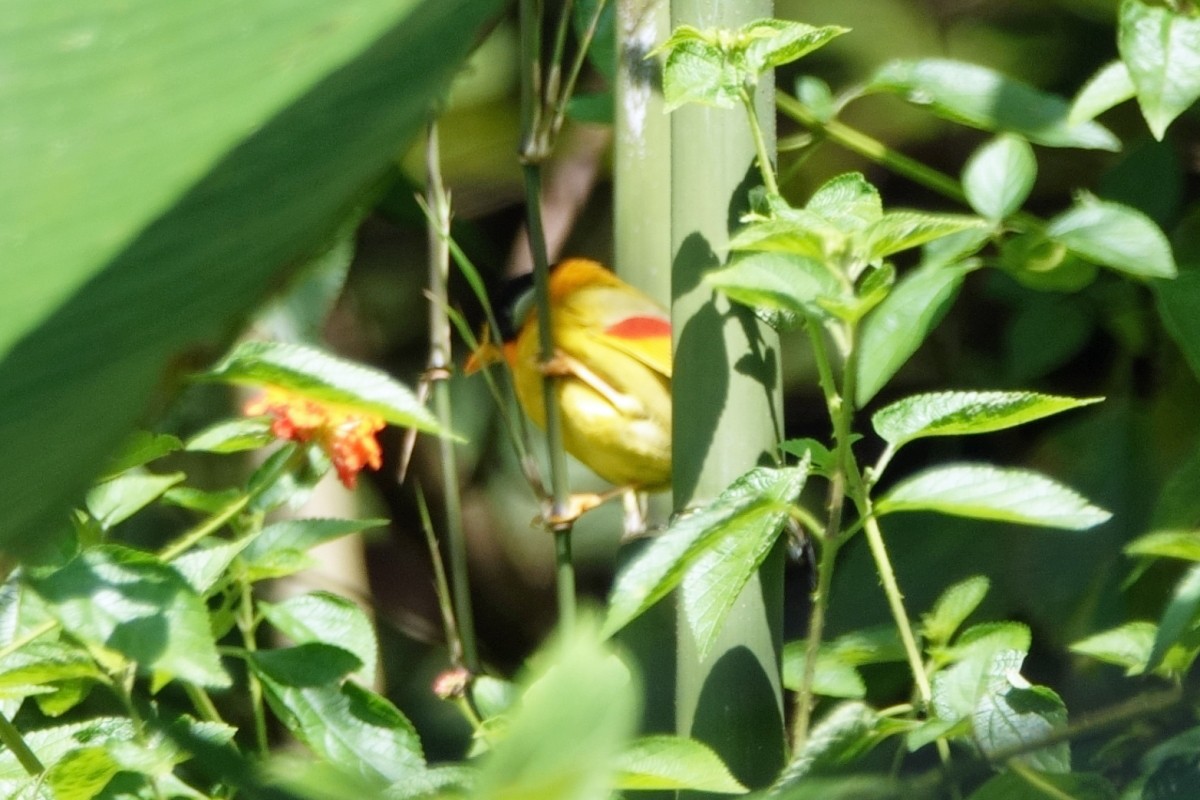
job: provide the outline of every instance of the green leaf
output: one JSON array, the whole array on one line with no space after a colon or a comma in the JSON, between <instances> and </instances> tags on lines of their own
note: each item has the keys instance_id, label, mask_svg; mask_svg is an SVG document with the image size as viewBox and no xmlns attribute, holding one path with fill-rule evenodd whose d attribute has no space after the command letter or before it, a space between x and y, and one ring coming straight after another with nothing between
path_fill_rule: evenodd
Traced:
<instances>
[{"instance_id":1,"label":"green leaf","mask_svg":"<svg viewBox=\"0 0 1200 800\"><path fill-rule=\"evenodd\" d=\"M736 517L723 524L717 538L691 561L683 577L679 602L696 643L699 659L706 659L723 626L725 619L745 587L772 549L788 516L790 503L801 491L807 471L807 464L768 490L769 499L743 511Z\"/></svg>"},{"instance_id":2,"label":"green leaf","mask_svg":"<svg viewBox=\"0 0 1200 800\"><path fill-rule=\"evenodd\" d=\"M1147 4L1138 0L1123 0L1120 9L1117 40L1119 52L1135 87L1142 112L1155 138L1161 140L1171 122L1200 98L1200 18L1183 14L1168 7Z\"/></svg>"},{"instance_id":3,"label":"green leaf","mask_svg":"<svg viewBox=\"0 0 1200 800\"><path fill-rule=\"evenodd\" d=\"M1003 622L974 625L962 634L952 647L940 653L935 651L934 656L938 663L951 665L935 672L931 681L933 707L939 719L954 723L970 718L987 688L991 666L996 655L1003 652L1027 652L1030 645L1031 635L1028 627L1019 623Z\"/></svg>"},{"instance_id":4,"label":"green leaf","mask_svg":"<svg viewBox=\"0 0 1200 800\"><path fill-rule=\"evenodd\" d=\"M866 685L856 668L828 646L823 646L818 653L812 689L813 693L820 696L850 699L863 699L866 695ZM806 640L798 640L786 644L783 651L782 678L784 687L797 692L802 685L806 660Z\"/></svg>"},{"instance_id":5,"label":"green leaf","mask_svg":"<svg viewBox=\"0 0 1200 800\"><path fill-rule=\"evenodd\" d=\"M1128 69L1123 62L1116 60L1105 65L1085 84L1073 100L1068 118L1069 124L1077 124L1094 118L1109 109L1136 96L1136 90Z\"/></svg>"},{"instance_id":6,"label":"green leaf","mask_svg":"<svg viewBox=\"0 0 1200 800\"><path fill-rule=\"evenodd\" d=\"M1117 800L1118 792L1108 780L1097 774L1074 772L1067 773L1032 770L1006 771L991 778L970 795L966 800L1062 800L1067 797L1073 800Z\"/></svg>"},{"instance_id":7,"label":"green leaf","mask_svg":"<svg viewBox=\"0 0 1200 800\"><path fill-rule=\"evenodd\" d=\"M884 407L873 415L872 423L878 435L896 449L913 440L926 437L988 433L1013 427L1072 409L1100 402L1103 398L1070 398L1023 391L1013 392L992 391L988 392L935 392L908 397Z\"/></svg>"},{"instance_id":8,"label":"green leaf","mask_svg":"<svg viewBox=\"0 0 1200 800\"><path fill-rule=\"evenodd\" d=\"M690 102L723 108L732 108L740 102L739 96L746 70L732 62L711 36L687 25L682 25L675 28L670 37L656 51L667 53L663 69L663 82L664 110L670 112Z\"/></svg>"},{"instance_id":9,"label":"green leaf","mask_svg":"<svg viewBox=\"0 0 1200 800\"><path fill-rule=\"evenodd\" d=\"M929 469L903 481L889 492L876 506L877 513L881 515L898 511L926 510L964 517L1073 530L1084 530L1103 523L1111 517L1110 513L1091 504L1074 491L1039 473L1020 469L1005 469L983 464L951 464Z\"/></svg>"},{"instance_id":10,"label":"green leaf","mask_svg":"<svg viewBox=\"0 0 1200 800\"><path fill-rule=\"evenodd\" d=\"M24 696L27 692L13 690L61 681L77 679L101 679L103 675L92 658L83 649L63 641L51 641L43 639L31 642L0 659L0 696Z\"/></svg>"},{"instance_id":11,"label":"green leaf","mask_svg":"<svg viewBox=\"0 0 1200 800\"><path fill-rule=\"evenodd\" d=\"M184 472L161 475L142 473L121 474L98 485L88 493L86 503L89 513L106 530L127 519L150 504L168 490L186 478Z\"/></svg>"},{"instance_id":12,"label":"green leaf","mask_svg":"<svg viewBox=\"0 0 1200 800\"><path fill-rule=\"evenodd\" d=\"M838 229L847 234L863 231L880 220L883 216L882 201L877 189L867 181L861 173L851 172L836 176L825 183L814 193L804 209L823 218Z\"/></svg>"},{"instance_id":13,"label":"green leaf","mask_svg":"<svg viewBox=\"0 0 1200 800\"><path fill-rule=\"evenodd\" d=\"M678 584L695 561L723 539L755 535L770 527L776 534L787 516L788 505L796 498L806 479L806 465L793 468L756 468L742 476L711 503L679 518L620 572L610 595L608 612L603 627L603 635L609 636L627 624L672 590Z\"/></svg>"},{"instance_id":14,"label":"green leaf","mask_svg":"<svg viewBox=\"0 0 1200 800\"><path fill-rule=\"evenodd\" d=\"M521 683L524 688L521 700L506 729L506 735L484 759L473 796L493 800L588 800L610 796L620 757L634 731L638 715L638 687L627 667L598 641L590 623L581 620L568 637L554 642L533 659Z\"/></svg>"},{"instance_id":15,"label":"green leaf","mask_svg":"<svg viewBox=\"0 0 1200 800\"><path fill-rule=\"evenodd\" d=\"M888 295L864 320L859 345L858 375L856 385L856 405L862 408L887 383L920 346L949 309L966 274L974 265L957 264L952 266L924 266L901 277Z\"/></svg>"},{"instance_id":16,"label":"green leaf","mask_svg":"<svg viewBox=\"0 0 1200 800\"><path fill-rule=\"evenodd\" d=\"M1161 230L1149 217L1129 206L1084 196L1070 209L1051 220L1045 233L1084 259L1137 278L1174 278L1177 270L1168 240Z\"/></svg>"},{"instance_id":17,"label":"green leaf","mask_svg":"<svg viewBox=\"0 0 1200 800\"><path fill-rule=\"evenodd\" d=\"M798 782L779 792L772 792L770 796L778 800L912 800L920 795L915 795L913 789L895 777L884 775L862 774L851 774L837 777L823 777L813 776Z\"/></svg>"},{"instance_id":18,"label":"green leaf","mask_svg":"<svg viewBox=\"0 0 1200 800\"><path fill-rule=\"evenodd\" d=\"M1200 530L1165 530L1152 532L1134 539L1125 546L1124 551L1129 556L1157 556L1182 559L1190 561L1200 561Z\"/></svg>"},{"instance_id":19,"label":"green leaf","mask_svg":"<svg viewBox=\"0 0 1200 800\"><path fill-rule=\"evenodd\" d=\"M418 734L406 717L388 700L352 682L337 685L291 686L278 683L263 663L269 652L256 653L252 662L263 681L268 701L293 734L322 759L341 765L379 786L421 775L426 767ZM303 645L308 649L324 647L329 650L338 649L320 645Z\"/></svg>"},{"instance_id":20,"label":"green leaf","mask_svg":"<svg viewBox=\"0 0 1200 800\"><path fill-rule=\"evenodd\" d=\"M253 667L260 675L280 688L318 688L336 686L350 673L362 667L361 659L346 649L333 644L317 642L308 642L291 647L261 650L248 654Z\"/></svg>"},{"instance_id":21,"label":"green leaf","mask_svg":"<svg viewBox=\"0 0 1200 800\"><path fill-rule=\"evenodd\" d=\"M829 313L825 310L830 301L850 301L848 291L826 266L814 259L789 253L767 251L738 254L732 257L728 266L705 273L704 281L734 300L750 307L775 328L785 330L800 327L808 314L827 319Z\"/></svg>"},{"instance_id":22,"label":"green leaf","mask_svg":"<svg viewBox=\"0 0 1200 800\"><path fill-rule=\"evenodd\" d=\"M984 599L990 587L990 581L986 576L976 575L959 582L943 591L928 614L923 615L921 629L924 637L934 646L940 646L948 643L962 624L976 609Z\"/></svg>"},{"instance_id":23,"label":"green leaf","mask_svg":"<svg viewBox=\"0 0 1200 800\"><path fill-rule=\"evenodd\" d=\"M931 241L967 230L986 227L977 217L963 215L935 214L907 211L891 211L869 226L864 233L866 248L865 259L872 263L889 255L922 245Z\"/></svg>"},{"instance_id":24,"label":"green leaf","mask_svg":"<svg viewBox=\"0 0 1200 800\"><path fill-rule=\"evenodd\" d=\"M60 569L43 576L29 575L29 584L42 597L68 633L91 646L115 651L139 665L140 670L168 678L175 678L209 687L228 687L230 680L220 663L204 602L174 569L149 554L116 545L105 545L87 550Z\"/></svg>"},{"instance_id":25,"label":"green leaf","mask_svg":"<svg viewBox=\"0 0 1200 800\"><path fill-rule=\"evenodd\" d=\"M955 122L988 131L1016 133L1035 143L1052 147L1074 147L1117 151L1120 147L1120 141L1103 126L1091 121L1072 124L1068 123L1069 104L1058 96L1047 94L983 66L945 59L926 59L913 61L893 61L881 67L867 83L866 91L886 91L900 95L909 102L928 109L936 115Z\"/></svg>"},{"instance_id":26,"label":"green leaf","mask_svg":"<svg viewBox=\"0 0 1200 800\"><path fill-rule=\"evenodd\" d=\"M378 415L393 424L432 433L440 433L439 423L410 390L380 370L333 356L311 347L285 343L252 341L243 343L202 377L238 384L281 388L308 398L367 414Z\"/></svg>"},{"instance_id":27,"label":"green leaf","mask_svg":"<svg viewBox=\"0 0 1200 800\"><path fill-rule=\"evenodd\" d=\"M1153 646L1145 667L1147 673L1160 665L1167 652L1195 624L1197 612L1200 608L1200 564L1195 564L1185 574L1176 585L1158 626Z\"/></svg>"},{"instance_id":28,"label":"green leaf","mask_svg":"<svg viewBox=\"0 0 1200 800\"><path fill-rule=\"evenodd\" d=\"M431 108L502 3L497 0L409 0L383 4L370 0L241 3L222 8L148 0L51 8L39 0L14 0L0 20L0 130L6 173L0 189L0 226L6 241L5 262L21 268L4 272L0 303L0 437L6 452L0 467L0 550L25 554L54 552L63 516L145 412L148 398L229 335L285 274L320 249L391 165L399 148L426 123Z\"/></svg>"},{"instance_id":29,"label":"green leaf","mask_svg":"<svg viewBox=\"0 0 1200 800\"><path fill-rule=\"evenodd\" d=\"M1022 285L1040 292L1076 292L1094 282L1099 270L1096 264L1086 261L1069 251L1063 242L1049 238L1043 231L1037 231L1009 237L1001 244L1000 266ZM1039 342L1044 341L1045 332L1039 329L1037 333ZM1048 348L1038 347L1042 351Z\"/></svg>"},{"instance_id":30,"label":"green leaf","mask_svg":"<svg viewBox=\"0 0 1200 800\"><path fill-rule=\"evenodd\" d=\"M617 755L615 762L618 771L615 788L621 790L690 790L726 794L744 794L749 790L734 778L720 758L707 746L693 739L675 736L648 736L636 740Z\"/></svg>"},{"instance_id":31,"label":"green leaf","mask_svg":"<svg viewBox=\"0 0 1200 800\"><path fill-rule=\"evenodd\" d=\"M114 477L125 471L145 464L181 449L183 444L177 437L167 434L157 434L143 431L139 431L127 438L115 457L110 461L102 480Z\"/></svg>"},{"instance_id":32,"label":"green leaf","mask_svg":"<svg viewBox=\"0 0 1200 800\"><path fill-rule=\"evenodd\" d=\"M274 439L269 419L265 417L249 417L223 421L209 427L191 437L186 444L186 450L219 453L233 453L260 448L270 444Z\"/></svg>"},{"instance_id":33,"label":"green leaf","mask_svg":"<svg viewBox=\"0 0 1200 800\"><path fill-rule=\"evenodd\" d=\"M1037 172L1037 162L1032 148L1025 139L1013 134L1002 134L981 147L969 159L964 169L962 181L967 200L975 211L994 223L1001 221L1020 208L1034 186Z\"/></svg>"},{"instance_id":34,"label":"green leaf","mask_svg":"<svg viewBox=\"0 0 1200 800\"><path fill-rule=\"evenodd\" d=\"M43 728L21 733L26 743L45 765L57 763L78 747L108 741L133 739L136 735L131 721L127 718L113 717L98 717L87 721ZM0 753L0 791L7 797L13 796L10 790L12 783L29 777L23 766L19 763L9 748L4 748Z\"/></svg>"},{"instance_id":35,"label":"green leaf","mask_svg":"<svg viewBox=\"0 0 1200 800\"><path fill-rule=\"evenodd\" d=\"M47 782L53 789L56 800L93 800L120 770L120 766L113 759L106 748L102 746L85 746L70 751L48 769L46 775Z\"/></svg>"},{"instance_id":36,"label":"green leaf","mask_svg":"<svg viewBox=\"0 0 1200 800\"><path fill-rule=\"evenodd\" d=\"M1157 628L1153 623L1142 621L1132 621L1102 632L1092 635L1070 645L1071 651L1111 664L1124 667L1127 675L1135 675L1140 673L1147 662L1152 651Z\"/></svg>"},{"instance_id":37,"label":"green leaf","mask_svg":"<svg viewBox=\"0 0 1200 800\"><path fill-rule=\"evenodd\" d=\"M1200 377L1200 270L1188 270L1179 274L1173 281L1152 281L1159 315L1165 328L1182 351L1195 376Z\"/></svg>"},{"instance_id":38,"label":"green leaf","mask_svg":"<svg viewBox=\"0 0 1200 800\"><path fill-rule=\"evenodd\" d=\"M845 234L819 214L803 209L788 209L768 218L753 219L737 231L730 240L728 247L733 251L780 252L820 261L844 247Z\"/></svg>"},{"instance_id":39,"label":"green leaf","mask_svg":"<svg viewBox=\"0 0 1200 800\"><path fill-rule=\"evenodd\" d=\"M1057 694L1048 688L1031 684L1018 673L1026 654L1019 651L1002 651L994 657L988 675L988 685L971 719L976 741L983 753L989 757L1007 753L1044 740L1067 726L1067 709ZM1062 742L1015 756L1020 761L1038 770L1056 773L1070 772L1069 742Z\"/></svg>"},{"instance_id":40,"label":"green leaf","mask_svg":"<svg viewBox=\"0 0 1200 800\"><path fill-rule=\"evenodd\" d=\"M241 488L230 488L222 490L206 491L186 486L176 486L164 493L162 497L163 502L183 508L207 514L215 514L227 508L241 499L243 492Z\"/></svg>"},{"instance_id":41,"label":"green leaf","mask_svg":"<svg viewBox=\"0 0 1200 800\"><path fill-rule=\"evenodd\" d=\"M226 572L233 561L244 549L250 540L244 537L235 541L204 541L172 559L170 563L184 578L196 593L202 596L206 595L226 577Z\"/></svg>"},{"instance_id":42,"label":"green leaf","mask_svg":"<svg viewBox=\"0 0 1200 800\"><path fill-rule=\"evenodd\" d=\"M844 766L858 759L876 745L880 739L879 733L880 719L876 711L864 703L856 702L846 702L835 707L812 728L802 750L794 754L773 788L773 792L783 790L801 783L808 775Z\"/></svg>"},{"instance_id":43,"label":"green leaf","mask_svg":"<svg viewBox=\"0 0 1200 800\"><path fill-rule=\"evenodd\" d=\"M297 644L330 642L354 654L363 665L354 676L365 685L374 685L378 655L378 646L373 625L361 608L351 600L326 592L314 592L289 598L278 604L259 602L258 608L267 620Z\"/></svg>"},{"instance_id":44,"label":"green leaf","mask_svg":"<svg viewBox=\"0 0 1200 800\"><path fill-rule=\"evenodd\" d=\"M849 31L849 29L837 26L816 27L798 22L776 19L761 19L742 26L738 33L749 43L745 49L746 64L755 76L767 69L777 67L794 61L822 47L835 38Z\"/></svg>"},{"instance_id":45,"label":"green leaf","mask_svg":"<svg viewBox=\"0 0 1200 800\"><path fill-rule=\"evenodd\" d=\"M320 544L365 530L390 524L384 519L300 519L296 520L285 520L266 526L261 532L245 549L243 554L250 576L255 580L286 575L303 568L311 563L307 556L307 551Z\"/></svg>"}]
</instances>

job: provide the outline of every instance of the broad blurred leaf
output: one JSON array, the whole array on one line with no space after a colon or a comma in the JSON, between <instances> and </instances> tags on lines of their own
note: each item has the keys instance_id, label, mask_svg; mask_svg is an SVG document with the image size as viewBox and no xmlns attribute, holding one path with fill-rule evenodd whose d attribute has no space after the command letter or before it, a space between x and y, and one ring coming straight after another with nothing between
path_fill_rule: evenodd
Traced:
<instances>
[{"instance_id":1,"label":"broad blurred leaf","mask_svg":"<svg viewBox=\"0 0 1200 800\"><path fill-rule=\"evenodd\" d=\"M793 756L775 784L774 790L783 790L802 783L804 778L810 774L828 770L851 763L866 753L880 740L879 729L881 722L877 712L865 703L855 702L845 702L835 707L813 726L803 748Z\"/></svg>"},{"instance_id":2,"label":"broad blurred leaf","mask_svg":"<svg viewBox=\"0 0 1200 800\"><path fill-rule=\"evenodd\" d=\"M228 687L230 680L220 663L204 603L178 573L152 555L116 545L104 545L87 550L66 565L46 575L28 577L31 586L44 599L67 633L90 645L115 651L137 664L144 673L154 673L156 684L172 677L209 687Z\"/></svg>"},{"instance_id":3,"label":"broad blurred leaf","mask_svg":"<svg viewBox=\"0 0 1200 800\"><path fill-rule=\"evenodd\" d=\"M750 42L746 48L746 63L754 74L797 60L823 46L836 37L848 32L847 28L836 26L815 27L807 24L788 20L772 19L762 19L743 26L739 32Z\"/></svg>"},{"instance_id":4,"label":"broad blurred leaf","mask_svg":"<svg viewBox=\"0 0 1200 800\"><path fill-rule=\"evenodd\" d=\"M1084 196L1070 209L1051 220L1045 229L1048 235L1084 259L1138 278L1173 278L1177 271L1170 245L1164 233L1148 216L1129 206Z\"/></svg>"},{"instance_id":5,"label":"broad blurred leaf","mask_svg":"<svg viewBox=\"0 0 1200 800\"><path fill-rule=\"evenodd\" d=\"M198 347L223 340L287 270L321 249L426 118L485 24L502 5L498 0L433 0L380 3L371 0L172 3L144 0L51 6L37 0L15 0L0 20L0 134L7 177L0 185L0 249L13 269L0 272L0 428L6 456L0 469L0 548L25 554L49 551L63 514L138 419L153 388L191 368Z\"/></svg>"},{"instance_id":6,"label":"broad blurred leaf","mask_svg":"<svg viewBox=\"0 0 1200 800\"><path fill-rule=\"evenodd\" d=\"M1092 657L1104 662L1124 667L1128 676L1140 673L1147 662L1152 650L1157 628L1153 623L1142 621L1133 621L1093 635L1070 645L1071 651Z\"/></svg>"},{"instance_id":7,"label":"broad blurred leaf","mask_svg":"<svg viewBox=\"0 0 1200 800\"><path fill-rule=\"evenodd\" d=\"M990 581L986 576L975 575L957 583L944 590L928 613L922 616L921 629L924 637L936 646L948 643L962 624L976 609L986 596L990 586Z\"/></svg>"},{"instance_id":8,"label":"broad blurred leaf","mask_svg":"<svg viewBox=\"0 0 1200 800\"><path fill-rule=\"evenodd\" d=\"M1093 119L1105 111L1135 96L1136 90L1128 69L1123 62L1116 60L1107 64L1094 74L1078 93L1072 103L1068 119L1069 123L1074 124Z\"/></svg>"},{"instance_id":9,"label":"broad blurred leaf","mask_svg":"<svg viewBox=\"0 0 1200 800\"><path fill-rule=\"evenodd\" d=\"M581 621L565 639L552 643L531 662L530 670L522 681L523 695L506 729L506 734L484 760L473 796L490 800L594 800L610 796L621 753L626 749L638 717L638 688L628 668L599 642L591 625Z\"/></svg>"},{"instance_id":10,"label":"broad blurred leaf","mask_svg":"<svg viewBox=\"0 0 1200 800\"><path fill-rule=\"evenodd\" d=\"M988 685L972 717L972 724L976 741L985 755L992 757L1045 740L1050 735L1066 727L1067 711L1060 697L1049 688L1030 684L1018 673L1026 655L1019 651L1002 651L995 656L988 672ZM1070 772L1070 754L1068 741L1061 742L1014 757L1036 769L1056 773Z\"/></svg>"},{"instance_id":11,"label":"broad blurred leaf","mask_svg":"<svg viewBox=\"0 0 1200 800\"><path fill-rule=\"evenodd\" d=\"M618 770L615 787L621 790L691 790L725 794L745 794L748 790L734 778L720 758L707 746L693 739L674 736L649 736L635 740L614 759Z\"/></svg>"},{"instance_id":12,"label":"broad blurred leaf","mask_svg":"<svg viewBox=\"0 0 1200 800\"><path fill-rule=\"evenodd\" d=\"M924 107L941 117L987 131L1016 133L1035 143L1053 147L1073 147L1112 150L1120 149L1120 141L1103 126L1091 121L1072 125L1068 121L1069 105L1064 99L1040 91L983 66L944 59L925 59L914 61L893 61L881 67L867 83L867 91L886 91L898 94L911 103Z\"/></svg>"},{"instance_id":13,"label":"broad blurred leaf","mask_svg":"<svg viewBox=\"0 0 1200 800\"><path fill-rule=\"evenodd\" d=\"M1032 392L993 392L937 392L908 397L884 407L872 416L872 423L877 433L895 449L916 438L985 433L1009 428L1075 408L1099 402L1104 398L1074 398L1045 395Z\"/></svg>"},{"instance_id":14,"label":"broad blurred leaf","mask_svg":"<svg viewBox=\"0 0 1200 800\"><path fill-rule=\"evenodd\" d=\"M1161 140L1171 122L1200 98L1200 17L1190 16L1162 5L1151 5L1139 0L1123 0L1120 9L1117 40L1119 52L1137 92L1138 101L1147 123L1155 137Z\"/></svg>"},{"instance_id":15,"label":"broad blurred leaf","mask_svg":"<svg viewBox=\"0 0 1200 800\"><path fill-rule=\"evenodd\" d=\"M1176 558L1192 561L1200 561L1200 530L1162 530L1143 535L1128 543L1124 549L1125 554L1133 556L1158 556Z\"/></svg>"},{"instance_id":16,"label":"broad blurred leaf","mask_svg":"<svg viewBox=\"0 0 1200 800\"><path fill-rule=\"evenodd\" d=\"M1200 606L1200 563L1191 567L1178 582L1175 588L1159 623L1152 650L1146 664L1145 671L1151 671L1161 663L1168 650L1194 625Z\"/></svg>"},{"instance_id":17,"label":"broad blurred leaf","mask_svg":"<svg viewBox=\"0 0 1200 800\"><path fill-rule=\"evenodd\" d=\"M966 800L1060 800L1068 797L1074 800L1116 800L1118 793L1115 787L1101 775L1077 772L1065 773L1033 770L1020 772L1006 771L990 779L970 795Z\"/></svg>"},{"instance_id":18,"label":"broad blurred leaf","mask_svg":"<svg viewBox=\"0 0 1200 800\"><path fill-rule=\"evenodd\" d=\"M881 515L898 511L929 510L958 516L1074 530L1084 530L1103 523L1111 517L1110 513L1091 504L1076 492L1039 473L1020 469L1006 469L980 464L951 464L929 469L903 481L892 489L876 504L876 511Z\"/></svg>"},{"instance_id":19,"label":"broad blurred leaf","mask_svg":"<svg viewBox=\"0 0 1200 800\"><path fill-rule=\"evenodd\" d=\"M307 398L381 417L393 424L433 433L441 431L438 422L409 389L380 370L333 356L315 348L294 344L271 342L244 342L203 377L205 378L255 386L281 388Z\"/></svg>"},{"instance_id":20,"label":"broad blurred leaf","mask_svg":"<svg viewBox=\"0 0 1200 800\"><path fill-rule=\"evenodd\" d=\"M186 476L182 473L159 475L144 473L131 473L121 475L99 484L88 493L86 501L88 512L106 530L130 517L151 503L169 489L184 480Z\"/></svg>"},{"instance_id":21,"label":"broad blurred leaf","mask_svg":"<svg viewBox=\"0 0 1200 800\"><path fill-rule=\"evenodd\" d=\"M1159 314L1167 331L1179 346L1194 374L1200 379L1200 270L1186 270L1170 281L1156 281L1152 283Z\"/></svg>"},{"instance_id":22,"label":"broad blurred leaf","mask_svg":"<svg viewBox=\"0 0 1200 800\"><path fill-rule=\"evenodd\" d=\"M995 138L978 149L967 162L963 174L963 189L972 208L987 219L997 223L1018 210L1033 188L1037 172L1037 162L1032 148L1025 139L1010 133Z\"/></svg>"},{"instance_id":23,"label":"broad blurred leaf","mask_svg":"<svg viewBox=\"0 0 1200 800\"><path fill-rule=\"evenodd\" d=\"M848 234L864 230L881 219L883 215L881 196L878 191L861 173L852 172L835 176L818 188L805 206L805 211L819 215L844 233Z\"/></svg>"},{"instance_id":24,"label":"broad blurred leaf","mask_svg":"<svg viewBox=\"0 0 1200 800\"><path fill-rule=\"evenodd\" d=\"M306 553L312 548L322 543L365 530L387 525L388 521L384 519L299 519L282 521L268 525L246 548L243 554L251 577L256 580L271 577L279 577L301 569L311 563Z\"/></svg>"},{"instance_id":25,"label":"broad blurred leaf","mask_svg":"<svg viewBox=\"0 0 1200 800\"><path fill-rule=\"evenodd\" d=\"M258 607L269 622L297 644L328 642L353 653L363 665L355 674L358 680L366 686L374 685L378 653L378 646L373 625L361 608L351 600L326 592L315 592L289 598L277 604L259 601Z\"/></svg>"},{"instance_id":26,"label":"broad blurred leaf","mask_svg":"<svg viewBox=\"0 0 1200 800\"><path fill-rule=\"evenodd\" d=\"M812 688L813 693L820 696L850 699L863 699L866 695L866 685L862 677L854 666L843 659L829 647L823 646L818 653ZM782 672L783 686L797 692L803 684L803 675L807 661L806 652L807 643L804 639L786 643L783 651Z\"/></svg>"},{"instance_id":27,"label":"broad blurred leaf","mask_svg":"<svg viewBox=\"0 0 1200 800\"><path fill-rule=\"evenodd\" d=\"M113 477L129 469L143 465L182 448L183 444L177 437L167 434L156 434L144 431L138 431L128 438L110 462L102 479Z\"/></svg>"},{"instance_id":28,"label":"broad blurred leaf","mask_svg":"<svg viewBox=\"0 0 1200 800\"><path fill-rule=\"evenodd\" d=\"M860 354L856 387L856 406L863 407L887 383L920 346L949 309L966 274L974 265L957 264L950 266L924 266L901 277L888 295L864 320L858 346Z\"/></svg>"},{"instance_id":29,"label":"broad blurred leaf","mask_svg":"<svg viewBox=\"0 0 1200 800\"><path fill-rule=\"evenodd\" d=\"M271 431L271 424L268 417L246 417L219 422L199 432L187 440L186 450L219 453L231 453L260 448L270 444L275 438Z\"/></svg>"},{"instance_id":30,"label":"broad blurred leaf","mask_svg":"<svg viewBox=\"0 0 1200 800\"><path fill-rule=\"evenodd\" d=\"M750 537L758 541L766 530L775 536L786 518L789 504L794 501L805 481L805 467L775 469L759 467L743 475L711 503L679 518L620 572L611 593L608 612L603 628L605 636L613 634L671 591L700 556L727 538Z\"/></svg>"}]
</instances>

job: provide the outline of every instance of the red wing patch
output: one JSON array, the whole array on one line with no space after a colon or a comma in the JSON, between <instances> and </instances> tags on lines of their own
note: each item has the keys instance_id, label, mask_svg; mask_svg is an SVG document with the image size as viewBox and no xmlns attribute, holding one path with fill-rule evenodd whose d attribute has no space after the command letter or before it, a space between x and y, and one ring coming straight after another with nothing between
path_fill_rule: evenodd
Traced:
<instances>
[{"instance_id":1,"label":"red wing patch","mask_svg":"<svg viewBox=\"0 0 1200 800\"><path fill-rule=\"evenodd\" d=\"M608 327L604 333L620 338L633 339L667 337L671 336L671 326L669 321L663 318L654 316L633 316L622 320Z\"/></svg>"}]
</instances>

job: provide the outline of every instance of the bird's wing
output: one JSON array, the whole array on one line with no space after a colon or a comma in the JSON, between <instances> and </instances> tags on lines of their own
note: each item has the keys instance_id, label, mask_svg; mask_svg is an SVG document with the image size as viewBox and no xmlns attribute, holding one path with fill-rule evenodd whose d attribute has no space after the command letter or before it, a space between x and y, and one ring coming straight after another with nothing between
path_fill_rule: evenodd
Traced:
<instances>
[{"instance_id":1,"label":"bird's wing","mask_svg":"<svg viewBox=\"0 0 1200 800\"><path fill-rule=\"evenodd\" d=\"M571 313L578 321L578 329L586 332L590 341L589 350L610 348L634 359L660 375L669 378L672 374L671 351L671 328L669 318L661 308L644 296L627 291L619 287L605 287L582 289L572 298Z\"/></svg>"}]
</instances>

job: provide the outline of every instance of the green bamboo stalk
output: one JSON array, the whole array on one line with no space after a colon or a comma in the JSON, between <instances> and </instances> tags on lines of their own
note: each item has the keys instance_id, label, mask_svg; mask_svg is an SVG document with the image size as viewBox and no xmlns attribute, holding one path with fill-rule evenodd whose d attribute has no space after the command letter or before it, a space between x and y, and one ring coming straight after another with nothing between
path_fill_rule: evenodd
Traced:
<instances>
[{"instance_id":1,"label":"green bamboo stalk","mask_svg":"<svg viewBox=\"0 0 1200 800\"><path fill-rule=\"evenodd\" d=\"M428 225L430 309L429 326L430 350L426 378L431 381L434 411L444 432L452 429L451 399L448 380L451 361L451 329L448 314L449 302L447 285L450 261L449 239L451 215L450 201L441 177L438 128L436 120L431 120L428 127L426 154ZM439 453L442 471L443 502L457 645L463 666L472 673L478 673L479 667L471 601L469 569L455 447L448 433L439 436Z\"/></svg>"},{"instance_id":2,"label":"green bamboo stalk","mask_svg":"<svg viewBox=\"0 0 1200 800\"><path fill-rule=\"evenodd\" d=\"M704 272L719 265L733 225L746 207L746 191L761 182L754 139L742 113L690 104L672 113L672 315L675 346L673 472L676 509L682 510L712 499L743 472L772 455L782 430L777 336L746 309L715 297L701 281ZM745 784L755 787L768 785L782 765L785 751L780 673L783 550L781 543L740 595L708 657L701 661L685 620L679 624L676 729L711 745ZM768 0L729 3L718 0L671 0L671 25L688 24L701 28L737 26L772 14ZM760 86L755 99L767 150L774 150L773 85L768 76Z\"/></svg>"}]
</instances>

